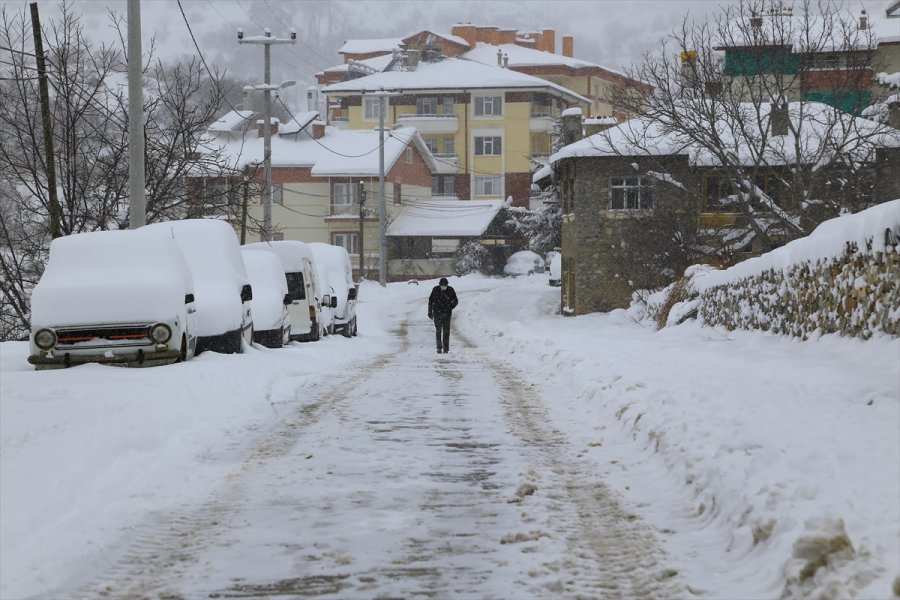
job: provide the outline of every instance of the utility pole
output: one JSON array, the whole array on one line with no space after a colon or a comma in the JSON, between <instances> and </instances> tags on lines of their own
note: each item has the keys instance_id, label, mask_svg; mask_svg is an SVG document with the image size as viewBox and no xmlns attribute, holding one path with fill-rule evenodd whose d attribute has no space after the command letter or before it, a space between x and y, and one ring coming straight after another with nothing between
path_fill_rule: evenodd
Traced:
<instances>
[{"instance_id":1,"label":"utility pole","mask_svg":"<svg viewBox=\"0 0 900 600\"><path fill-rule=\"evenodd\" d=\"M264 175L263 198L263 232L264 241L272 241L272 206L273 200L271 176L271 91L294 85L294 81L284 82L278 86L271 85L270 48L272 44L294 44L296 40L296 31L292 28L290 34L290 39L272 37L270 28L265 28L263 36L253 36L245 37L242 29L237 29L238 44L262 44L264 48L264 84L255 85L255 89L264 91L265 104L264 113Z\"/></svg>"},{"instance_id":2,"label":"utility pole","mask_svg":"<svg viewBox=\"0 0 900 600\"><path fill-rule=\"evenodd\" d=\"M249 192L249 178L245 173L242 178L242 203L241 226L240 244L243 245L246 243L247 219Z\"/></svg>"},{"instance_id":3,"label":"utility pole","mask_svg":"<svg viewBox=\"0 0 900 600\"><path fill-rule=\"evenodd\" d=\"M144 144L143 117L142 57L140 0L128 0L127 9L128 54L127 59L128 90L129 156L129 192L130 196L129 229L135 229L146 223Z\"/></svg>"},{"instance_id":4,"label":"utility pole","mask_svg":"<svg viewBox=\"0 0 900 600\"><path fill-rule=\"evenodd\" d=\"M383 91L375 96L379 98L379 218L380 240L379 282L382 287L386 287L387 279L387 262L386 213L384 170L384 128L385 106L386 95Z\"/></svg>"},{"instance_id":5,"label":"utility pole","mask_svg":"<svg viewBox=\"0 0 900 600\"><path fill-rule=\"evenodd\" d=\"M55 239L61 236L61 209L58 198L53 141L51 112L47 79L45 58L37 2L31 2L30 7L38 74L45 156L49 201L49 213L51 238Z\"/></svg>"},{"instance_id":6,"label":"utility pole","mask_svg":"<svg viewBox=\"0 0 900 600\"><path fill-rule=\"evenodd\" d=\"M364 228L364 208L366 200L366 189L363 181L359 181L359 232L358 241L359 263L359 274L360 280L364 278L364 256L363 252Z\"/></svg>"}]
</instances>

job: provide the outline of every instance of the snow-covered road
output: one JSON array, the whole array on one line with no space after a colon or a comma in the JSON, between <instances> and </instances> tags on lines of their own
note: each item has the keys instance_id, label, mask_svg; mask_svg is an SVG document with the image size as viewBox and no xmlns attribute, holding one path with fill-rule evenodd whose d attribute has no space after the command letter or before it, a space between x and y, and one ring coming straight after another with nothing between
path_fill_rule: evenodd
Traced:
<instances>
[{"instance_id":1,"label":"snow-covered road","mask_svg":"<svg viewBox=\"0 0 900 600\"><path fill-rule=\"evenodd\" d=\"M205 354L186 363L151 369L120 369L88 364L68 370L36 372L27 364L27 343L0 343L0 597L4 600L107 598L239 597L658 598L755 599L825 597L894 598L900 588L900 339L883 337L864 342L832 336L803 342L762 333L732 332L690 324L658 331L631 310L564 319L558 315L559 293L541 276L515 279L469 276L451 281L460 296L449 355L435 356L433 328L425 313L430 285L364 283L360 293L360 336L350 339L339 336L277 350L255 347L242 355Z\"/></svg>"},{"instance_id":2,"label":"snow-covered road","mask_svg":"<svg viewBox=\"0 0 900 600\"><path fill-rule=\"evenodd\" d=\"M284 401L274 406L281 418L244 450L246 457L213 487L208 497L134 524L125 544L113 549L77 589L57 589L59 594L122 597L203 597L336 595L340 597L571 597L640 598L680 596L676 573L664 566L663 555L649 527L619 505L616 494L580 461L563 433L550 427L544 400L529 382L454 331L451 355L433 355L430 322L410 317L393 332L400 344L357 370L349 380L322 388L311 403Z\"/></svg>"}]
</instances>

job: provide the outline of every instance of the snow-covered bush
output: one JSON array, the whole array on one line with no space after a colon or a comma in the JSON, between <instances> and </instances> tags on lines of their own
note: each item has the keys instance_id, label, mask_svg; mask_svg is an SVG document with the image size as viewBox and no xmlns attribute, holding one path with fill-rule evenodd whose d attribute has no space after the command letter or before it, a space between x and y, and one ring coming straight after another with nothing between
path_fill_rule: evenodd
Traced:
<instances>
[{"instance_id":1,"label":"snow-covered bush","mask_svg":"<svg viewBox=\"0 0 900 600\"><path fill-rule=\"evenodd\" d=\"M487 248L479 242L471 241L461 247L455 255L454 268L456 275L461 276L472 273L484 273L490 261L489 252Z\"/></svg>"}]
</instances>

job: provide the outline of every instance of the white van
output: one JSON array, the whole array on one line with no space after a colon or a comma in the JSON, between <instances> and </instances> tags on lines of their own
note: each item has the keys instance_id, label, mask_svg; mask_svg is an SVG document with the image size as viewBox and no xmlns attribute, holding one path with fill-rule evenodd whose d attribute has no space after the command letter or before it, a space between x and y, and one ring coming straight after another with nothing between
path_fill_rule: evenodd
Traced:
<instances>
[{"instance_id":1,"label":"white van","mask_svg":"<svg viewBox=\"0 0 900 600\"><path fill-rule=\"evenodd\" d=\"M144 226L139 230L151 232L159 237L174 239L186 261L194 280L199 334L197 353L207 350L223 353L241 353L245 342L248 347L252 341L253 324L251 308L252 290L241 255L239 242L233 228L223 221L211 219L188 219L156 223Z\"/></svg>"},{"instance_id":2,"label":"white van","mask_svg":"<svg viewBox=\"0 0 900 600\"><path fill-rule=\"evenodd\" d=\"M319 284L313 255L306 243L292 240L281 240L277 241L253 243L244 245L244 249L274 252L280 259L286 275L291 304L288 308L291 319L291 340L302 341L316 341L325 334L322 313L323 301L327 300L331 303L330 298L324 298L324 293Z\"/></svg>"},{"instance_id":3,"label":"white van","mask_svg":"<svg viewBox=\"0 0 900 600\"><path fill-rule=\"evenodd\" d=\"M263 252L242 248L242 257L253 289L252 310L254 326L253 342L269 348L279 348L289 343L290 339L291 325L288 307L291 303L285 274L280 259L272 252Z\"/></svg>"},{"instance_id":4,"label":"white van","mask_svg":"<svg viewBox=\"0 0 900 600\"><path fill-rule=\"evenodd\" d=\"M195 354L197 327L192 277L184 258L172 239L160 239L140 230L86 232L55 239L51 243L49 261L41 278L31 295L31 326L29 362L38 369L61 368L92 362L126 366L152 366L187 360Z\"/></svg>"},{"instance_id":5,"label":"white van","mask_svg":"<svg viewBox=\"0 0 900 600\"><path fill-rule=\"evenodd\" d=\"M309 245L321 270L326 272L331 288L331 293L336 300L333 304L334 321L333 330L341 333L346 337L357 335L357 320L356 311L358 284L353 283L352 274L352 267L348 253L344 247L323 243L310 243Z\"/></svg>"}]
</instances>

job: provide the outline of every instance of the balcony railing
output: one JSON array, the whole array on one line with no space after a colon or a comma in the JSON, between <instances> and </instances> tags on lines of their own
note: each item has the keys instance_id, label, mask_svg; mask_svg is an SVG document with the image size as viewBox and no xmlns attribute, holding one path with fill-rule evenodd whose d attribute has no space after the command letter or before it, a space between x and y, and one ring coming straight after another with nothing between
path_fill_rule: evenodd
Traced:
<instances>
[{"instance_id":1,"label":"balcony railing","mask_svg":"<svg viewBox=\"0 0 900 600\"><path fill-rule=\"evenodd\" d=\"M407 125L415 127L421 133L455 133L458 128L458 117L455 113L447 114L435 114L411 113L398 115L398 122Z\"/></svg>"}]
</instances>

